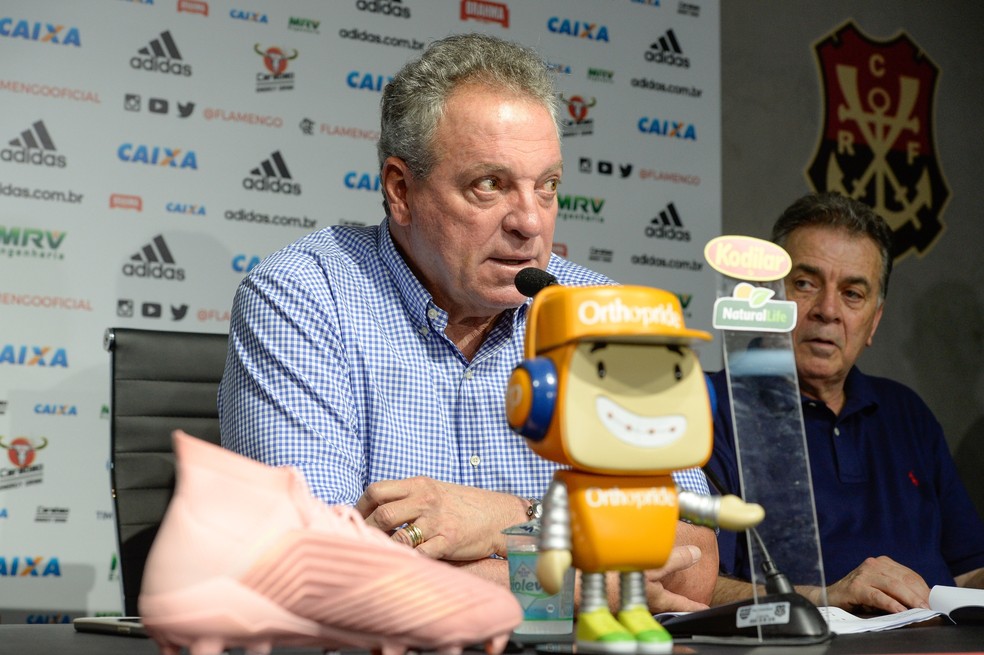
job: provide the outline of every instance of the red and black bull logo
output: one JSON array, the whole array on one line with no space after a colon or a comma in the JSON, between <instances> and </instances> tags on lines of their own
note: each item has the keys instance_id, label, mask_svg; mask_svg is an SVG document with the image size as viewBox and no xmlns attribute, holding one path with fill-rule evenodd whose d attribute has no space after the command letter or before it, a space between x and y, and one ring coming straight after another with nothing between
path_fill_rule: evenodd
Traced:
<instances>
[{"instance_id":1,"label":"red and black bull logo","mask_svg":"<svg viewBox=\"0 0 984 655\"><path fill-rule=\"evenodd\" d=\"M814 46L824 95L824 121L815 155L806 172L809 182L816 191L836 191L869 204L892 226L895 239L894 256L897 260L914 251L920 256L927 253L944 231L942 213L950 194L936 151L934 116L934 100L939 69L904 32L887 41L877 41L862 33L850 20Z\"/></svg>"}]
</instances>

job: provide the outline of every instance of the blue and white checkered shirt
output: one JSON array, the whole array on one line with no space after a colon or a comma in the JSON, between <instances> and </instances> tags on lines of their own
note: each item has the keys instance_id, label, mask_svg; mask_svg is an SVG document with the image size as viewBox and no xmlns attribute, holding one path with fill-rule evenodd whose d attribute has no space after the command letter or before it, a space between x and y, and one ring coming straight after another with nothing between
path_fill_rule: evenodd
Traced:
<instances>
[{"instance_id":1,"label":"blue and white checkered shirt","mask_svg":"<svg viewBox=\"0 0 984 655\"><path fill-rule=\"evenodd\" d=\"M504 313L470 362L444 334L448 317L412 273L393 244L386 220L374 227L331 227L313 233L265 259L241 282L233 306L228 359L218 395L223 446L274 466L291 465L302 471L315 495L329 503L354 504L371 481L421 476L529 497L542 497L558 464L539 458L506 423L505 392L512 369L522 361L528 303ZM554 255L547 269L564 285L610 284L612 280ZM707 483L699 469L675 474L679 487L707 494Z\"/></svg>"}]
</instances>

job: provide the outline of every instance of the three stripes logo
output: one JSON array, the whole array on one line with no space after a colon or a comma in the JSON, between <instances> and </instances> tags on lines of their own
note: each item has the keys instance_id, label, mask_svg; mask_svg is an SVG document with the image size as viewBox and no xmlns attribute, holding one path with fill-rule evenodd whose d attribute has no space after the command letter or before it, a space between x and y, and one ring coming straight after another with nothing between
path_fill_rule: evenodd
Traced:
<instances>
[{"instance_id":1,"label":"three stripes logo","mask_svg":"<svg viewBox=\"0 0 984 655\"><path fill-rule=\"evenodd\" d=\"M18 163L61 168L66 167L66 158L56 152L56 147L43 121L39 120L32 124L30 128L23 130L19 136L8 141L7 146L0 151L0 160Z\"/></svg>"},{"instance_id":2,"label":"three stripes logo","mask_svg":"<svg viewBox=\"0 0 984 655\"><path fill-rule=\"evenodd\" d=\"M185 281L185 269L175 266L176 262L162 235L157 235L137 252L133 254L123 266L122 271L125 276L130 277Z\"/></svg>"},{"instance_id":3,"label":"three stripes logo","mask_svg":"<svg viewBox=\"0 0 984 655\"><path fill-rule=\"evenodd\" d=\"M650 224L646 226L645 231L646 236L651 238L689 242L691 239L690 231L684 228L681 220L674 203L670 202L664 210L651 220Z\"/></svg>"},{"instance_id":4,"label":"three stripes logo","mask_svg":"<svg viewBox=\"0 0 984 655\"><path fill-rule=\"evenodd\" d=\"M243 187L250 190L279 193L290 195L301 195L301 185L295 182L280 151L279 150L272 153L270 157L262 161L260 165L251 170L249 175L243 179Z\"/></svg>"},{"instance_id":5,"label":"three stripes logo","mask_svg":"<svg viewBox=\"0 0 984 655\"><path fill-rule=\"evenodd\" d=\"M669 29L666 33L650 46L650 49L645 52L645 58L649 62L689 68L690 64L689 58L685 57L673 29Z\"/></svg>"},{"instance_id":6,"label":"three stripes logo","mask_svg":"<svg viewBox=\"0 0 984 655\"><path fill-rule=\"evenodd\" d=\"M165 30L158 37L151 40L148 45L139 49L138 54L130 59L131 68L184 76L192 76L192 70L190 64L184 63L180 52L169 30Z\"/></svg>"}]
</instances>

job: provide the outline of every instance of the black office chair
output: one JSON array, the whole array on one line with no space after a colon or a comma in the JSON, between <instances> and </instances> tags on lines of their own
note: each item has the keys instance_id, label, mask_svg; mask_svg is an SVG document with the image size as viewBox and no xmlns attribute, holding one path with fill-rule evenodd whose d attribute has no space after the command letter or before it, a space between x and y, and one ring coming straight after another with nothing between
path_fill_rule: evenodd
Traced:
<instances>
[{"instance_id":1,"label":"black office chair","mask_svg":"<svg viewBox=\"0 0 984 655\"><path fill-rule=\"evenodd\" d=\"M219 427L216 397L218 385L224 369L228 336L224 334L176 332L110 327L104 334L104 346L111 354L112 387L111 402L111 479L125 615L137 616L137 602L146 558L173 492L175 479L171 432L178 428L207 441L219 444Z\"/></svg>"}]
</instances>

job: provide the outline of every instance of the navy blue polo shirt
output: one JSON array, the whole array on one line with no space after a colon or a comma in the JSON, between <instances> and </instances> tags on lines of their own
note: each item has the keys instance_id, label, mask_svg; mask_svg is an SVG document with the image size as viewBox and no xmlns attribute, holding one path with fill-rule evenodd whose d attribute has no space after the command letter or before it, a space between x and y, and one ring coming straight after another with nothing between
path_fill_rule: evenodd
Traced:
<instances>
[{"instance_id":1,"label":"navy blue polo shirt","mask_svg":"<svg viewBox=\"0 0 984 655\"><path fill-rule=\"evenodd\" d=\"M828 585L843 578L867 557L885 555L918 572L930 587L936 584L953 585L955 576L984 566L984 526L960 480L940 426L928 407L913 390L893 380L865 375L854 366L845 381L846 404L837 417L824 404L802 396L802 403L826 581ZM724 483L726 493L740 494L730 403L724 371L710 376L718 398L713 454L706 467ZM721 572L750 580L747 546L745 536L723 530L718 534ZM795 572L786 571L795 584Z\"/></svg>"}]
</instances>

